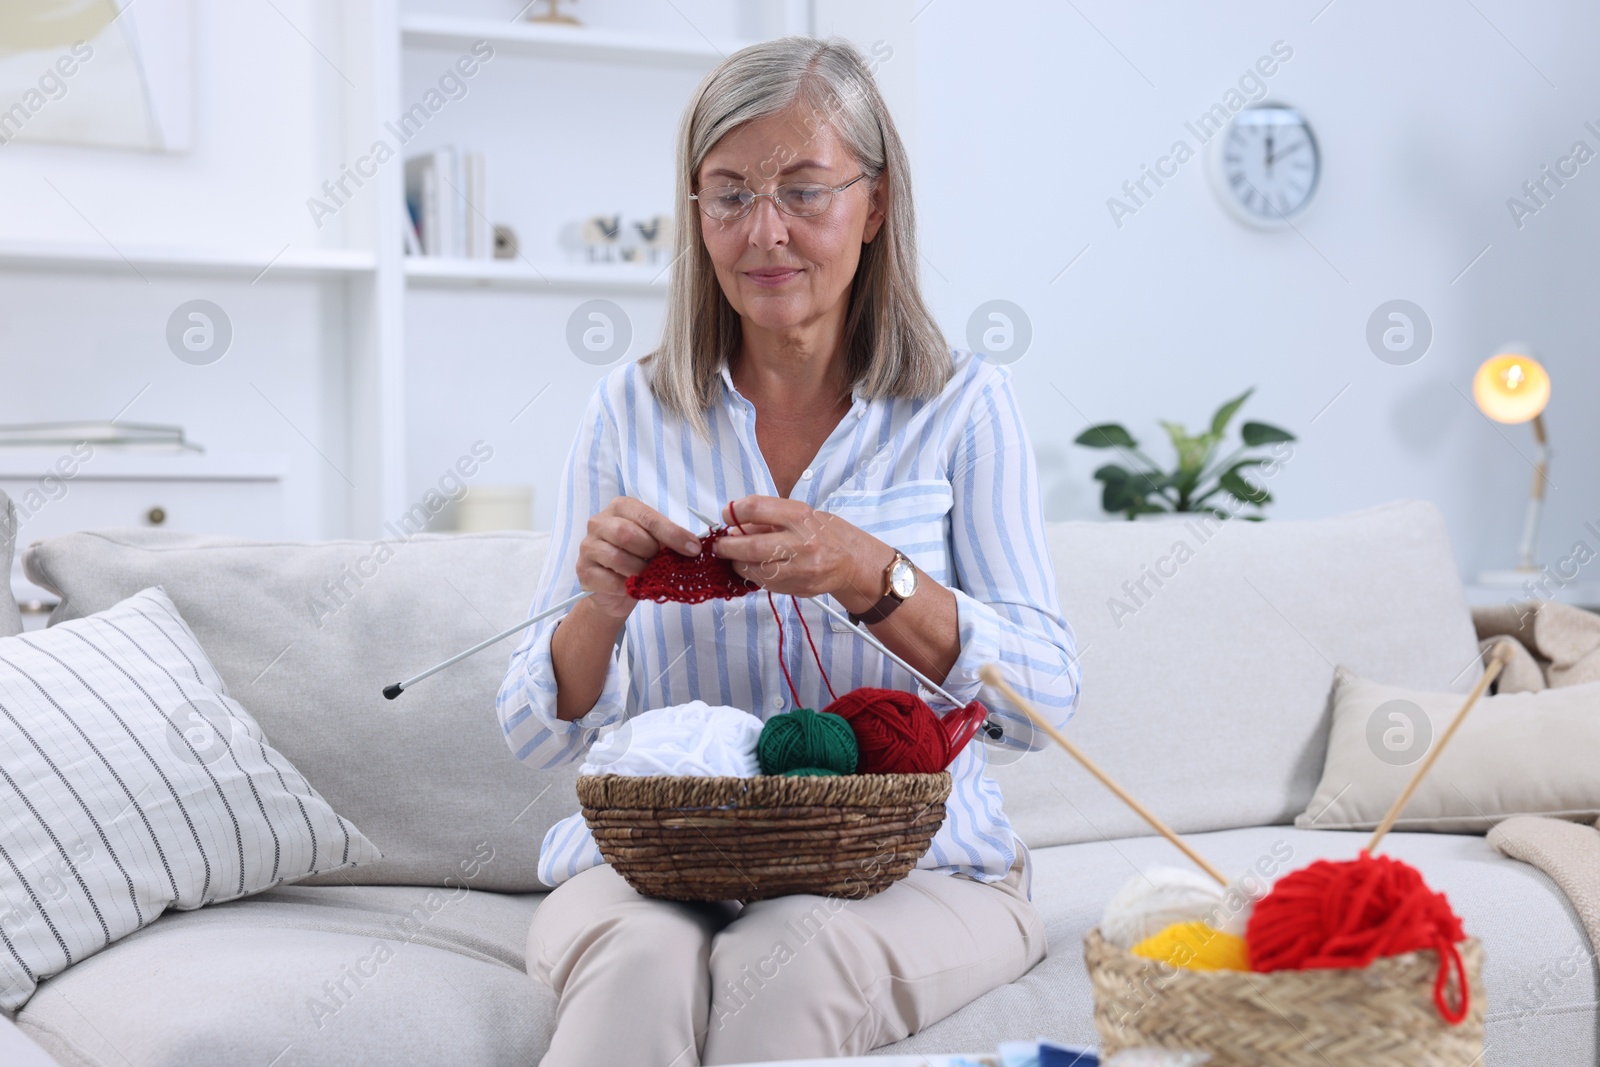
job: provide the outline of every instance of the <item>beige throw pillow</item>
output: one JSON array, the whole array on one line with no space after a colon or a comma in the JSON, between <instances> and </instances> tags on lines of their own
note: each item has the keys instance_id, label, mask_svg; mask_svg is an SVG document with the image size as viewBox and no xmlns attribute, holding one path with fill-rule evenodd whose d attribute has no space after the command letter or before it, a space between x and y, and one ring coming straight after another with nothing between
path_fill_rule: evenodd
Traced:
<instances>
[{"instance_id":1,"label":"beige throw pillow","mask_svg":"<svg viewBox=\"0 0 1600 1067\"><path fill-rule=\"evenodd\" d=\"M1600 682L1532 692L1485 696L1477 703L1399 817L1395 830L1483 833L1500 821L1514 815L1537 814L1594 821L1600 813ZM1340 671L1336 677L1328 752L1320 784L1308 808L1294 822L1302 829L1374 829L1432 747L1436 745L1463 702L1462 694L1427 692L1377 684Z\"/></svg>"}]
</instances>

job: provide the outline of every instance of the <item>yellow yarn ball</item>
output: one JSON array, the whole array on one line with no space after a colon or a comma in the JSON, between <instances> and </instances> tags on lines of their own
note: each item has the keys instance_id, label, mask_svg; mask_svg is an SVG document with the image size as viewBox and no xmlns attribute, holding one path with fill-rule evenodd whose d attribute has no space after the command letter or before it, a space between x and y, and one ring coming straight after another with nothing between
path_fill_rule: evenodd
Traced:
<instances>
[{"instance_id":1,"label":"yellow yarn ball","mask_svg":"<svg viewBox=\"0 0 1600 1067\"><path fill-rule=\"evenodd\" d=\"M1242 938L1216 930L1202 922L1192 921L1174 924L1135 945L1130 951L1135 955L1168 963L1172 966L1193 970L1249 970L1247 946Z\"/></svg>"}]
</instances>

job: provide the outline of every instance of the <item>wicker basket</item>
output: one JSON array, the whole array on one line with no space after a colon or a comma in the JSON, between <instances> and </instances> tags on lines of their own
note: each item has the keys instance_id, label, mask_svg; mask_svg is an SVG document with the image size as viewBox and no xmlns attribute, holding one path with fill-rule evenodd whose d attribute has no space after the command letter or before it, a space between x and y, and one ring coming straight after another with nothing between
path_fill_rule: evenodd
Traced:
<instances>
[{"instance_id":1,"label":"wicker basket","mask_svg":"<svg viewBox=\"0 0 1600 1067\"><path fill-rule=\"evenodd\" d=\"M907 874L927 850L943 819L952 776L940 774L720 777L587 775L577 778L577 792L585 818L604 858L640 893L673 901L757 900L802 893L859 899L876 894Z\"/></svg>"},{"instance_id":2,"label":"wicker basket","mask_svg":"<svg viewBox=\"0 0 1600 1067\"><path fill-rule=\"evenodd\" d=\"M1379 959L1365 969L1253 972L1181 970L1131 953L1107 942L1096 928L1085 937L1085 958L1093 990L1095 1022L1106 1054L1141 1045L1211 1052L1208 1067L1436 1067L1468 1067L1482 1059L1485 1001L1481 977L1482 947L1470 937L1459 946L1470 984L1471 1002L1468 1017L1457 1026L1440 1019L1432 994L1439 959L1432 949Z\"/></svg>"}]
</instances>

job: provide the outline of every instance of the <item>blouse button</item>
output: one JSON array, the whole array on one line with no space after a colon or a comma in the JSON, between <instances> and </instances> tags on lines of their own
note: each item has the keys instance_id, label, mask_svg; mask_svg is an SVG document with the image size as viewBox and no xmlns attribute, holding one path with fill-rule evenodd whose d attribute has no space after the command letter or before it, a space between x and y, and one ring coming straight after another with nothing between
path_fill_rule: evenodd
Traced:
<instances>
[{"instance_id":1,"label":"blouse button","mask_svg":"<svg viewBox=\"0 0 1600 1067\"><path fill-rule=\"evenodd\" d=\"M784 703L784 699L781 694L773 697L771 702L774 709L781 709Z\"/></svg>"},{"instance_id":2,"label":"blouse button","mask_svg":"<svg viewBox=\"0 0 1600 1067\"><path fill-rule=\"evenodd\" d=\"M813 477L813 469L807 468L802 472L801 478L808 480Z\"/></svg>"}]
</instances>

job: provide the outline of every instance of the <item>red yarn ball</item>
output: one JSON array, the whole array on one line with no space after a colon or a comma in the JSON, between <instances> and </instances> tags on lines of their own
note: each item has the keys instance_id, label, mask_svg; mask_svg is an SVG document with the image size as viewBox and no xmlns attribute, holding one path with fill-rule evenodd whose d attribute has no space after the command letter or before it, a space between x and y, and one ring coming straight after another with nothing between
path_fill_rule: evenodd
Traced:
<instances>
[{"instance_id":1,"label":"red yarn ball","mask_svg":"<svg viewBox=\"0 0 1600 1067\"><path fill-rule=\"evenodd\" d=\"M1439 967L1433 990L1435 1004L1444 1020L1457 1025L1467 1017L1470 993L1465 968L1456 944L1467 936L1444 894L1431 892L1416 869L1390 857L1373 857L1364 850L1355 861L1318 861L1279 880L1268 895L1256 904L1247 925L1246 940L1251 969L1258 972L1328 968L1364 968L1378 958L1431 948L1439 954ZM1451 1009L1444 997L1451 969L1456 972L1460 1004Z\"/></svg>"},{"instance_id":2,"label":"red yarn ball","mask_svg":"<svg viewBox=\"0 0 1600 1067\"><path fill-rule=\"evenodd\" d=\"M858 750L858 773L936 773L945 769L968 743L988 713L977 700L941 718L914 693L893 689L861 687L838 697L823 710L844 717L855 732Z\"/></svg>"}]
</instances>

